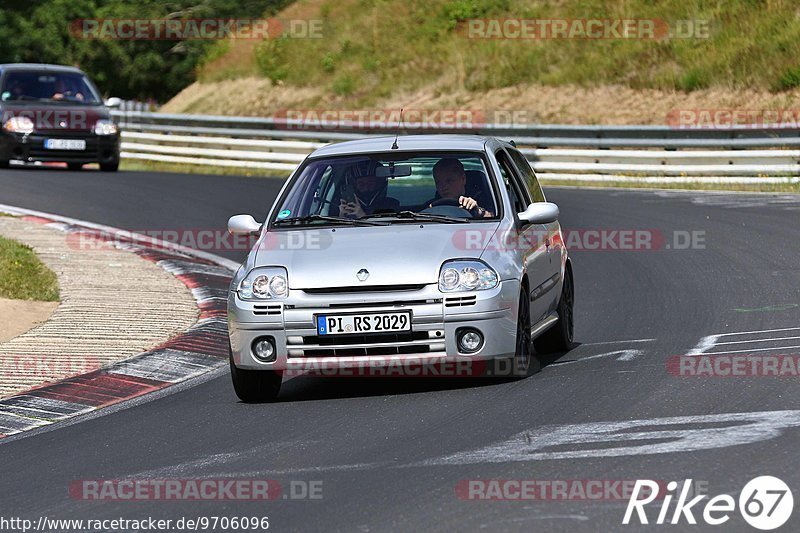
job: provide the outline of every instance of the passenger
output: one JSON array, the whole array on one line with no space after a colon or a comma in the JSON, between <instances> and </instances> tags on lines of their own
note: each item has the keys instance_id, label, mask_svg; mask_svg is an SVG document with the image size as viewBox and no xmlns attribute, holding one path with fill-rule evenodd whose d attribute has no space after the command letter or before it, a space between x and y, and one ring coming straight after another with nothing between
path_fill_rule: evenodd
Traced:
<instances>
[{"instance_id":1,"label":"passenger","mask_svg":"<svg viewBox=\"0 0 800 533\"><path fill-rule=\"evenodd\" d=\"M376 170L372 168L365 171L355 178L355 185L352 198L340 198L340 215L352 218L358 218L380 212L398 212L400 204L398 200L387 196L388 178L376 176Z\"/></svg>"},{"instance_id":2,"label":"passenger","mask_svg":"<svg viewBox=\"0 0 800 533\"><path fill-rule=\"evenodd\" d=\"M471 197L465 196L466 180L466 174L462 163L457 158L443 158L435 164L432 170L437 192L437 196L425 204L423 209L434 207L433 204L446 200L451 200L459 206L479 218L494 216L492 212L478 205L477 201Z\"/></svg>"}]
</instances>

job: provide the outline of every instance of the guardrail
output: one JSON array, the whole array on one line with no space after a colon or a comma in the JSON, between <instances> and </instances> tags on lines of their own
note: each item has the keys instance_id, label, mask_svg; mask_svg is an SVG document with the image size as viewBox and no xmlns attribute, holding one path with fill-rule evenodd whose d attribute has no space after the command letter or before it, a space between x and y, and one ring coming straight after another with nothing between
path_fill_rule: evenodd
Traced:
<instances>
[{"instance_id":1,"label":"guardrail","mask_svg":"<svg viewBox=\"0 0 800 533\"><path fill-rule=\"evenodd\" d=\"M482 125L474 129L447 127L400 130L404 133L475 133L513 140L543 180L586 181L635 181L749 183L798 183L800 172L800 148L800 130L778 127L709 129L705 128L674 128L667 126L620 126L504 125ZM319 123L313 131L299 121L251 117L233 117L132 112L113 112L123 131L122 158L156 161L286 171L290 171L313 150L327 143L395 133L396 128L378 127L365 131L354 123Z\"/></svg>"}]
</instances>

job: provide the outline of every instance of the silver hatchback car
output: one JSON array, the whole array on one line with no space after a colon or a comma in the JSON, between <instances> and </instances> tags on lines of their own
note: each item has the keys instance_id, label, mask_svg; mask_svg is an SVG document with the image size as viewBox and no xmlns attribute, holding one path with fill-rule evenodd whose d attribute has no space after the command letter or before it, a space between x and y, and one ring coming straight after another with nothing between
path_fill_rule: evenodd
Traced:
<instances>
[{"instance_id":1,"label":"silver hatchback car","mask_svg":"<svg viewBox=\"0 0 800 533\"><path fill-rule=\"evenodd\" d=\"M448 375L440 366L454 363L458 375L487 375L520 378L540 369L537 354L568 351L573 343L574 288L571 262L564 245L556 205L547 202L532 167L514 145L494 138L464 135L419 135L364 139L325 146L312 153L289 177L262 225L249 215L236 215L227 222L230 233L258 235L254 247L232 280L227 303L232 381L239 399L248 402L275 400L286 372L337 375L392 375L373 371L387 368L420 369L440 365L439 375Z\"/></svg>"}]
</instances>

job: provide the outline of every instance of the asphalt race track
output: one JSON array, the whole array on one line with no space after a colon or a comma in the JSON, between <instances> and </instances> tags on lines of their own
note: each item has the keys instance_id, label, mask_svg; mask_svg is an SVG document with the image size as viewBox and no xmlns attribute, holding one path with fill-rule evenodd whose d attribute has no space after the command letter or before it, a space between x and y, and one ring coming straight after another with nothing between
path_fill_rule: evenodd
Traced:
<instances>
[{"instance_id":1,"label":"asphalt race track","mask_svg":"<svg viewBox=\"0 0 800 533\"><path fill-rule=\"evenodd\" d=\"M442 378L296 378L284 384L278 404L248 405L237 402L227 374L179 392L83 422L0 443L0 491L4 516L65 518L170 518L210 516L267 516L275 531L491 530L620 530L640 528L621 524L628 500L613 497L508 501L469 499L469 480L603 481L649 479L665 483L693 479L711 494L738 494L750 479L764 475L780 476L800 498L800 382L794 376L704 377L680 375L669 362L686 353L800 354L800 196L574 189L545 189L549 200L560 204L562 228L573 233L577 348L548 362L540 374L515 382ZM262 220L281 182L270 179L148 173L16 169L0 171L0 202L128 229L224 228L229 215L249 212ZM274 479L280 482L285 496L269 502L223 501L87 501L69 497L69 486L80 479L159 479L212 478ZM618 250L610 230L633 230L649 237L653 249ZM739 513L716 530L753 531ZM304 481L322 487L320 499L291 499L303 493ZM647 506L650 522L656 521L660 502ZM595 235L603 230L608 241L594 251ZM228 250L219 254L240 260L245 252ZM798 515L784 528L797 530Z\"/></svg>"}]
</instances>

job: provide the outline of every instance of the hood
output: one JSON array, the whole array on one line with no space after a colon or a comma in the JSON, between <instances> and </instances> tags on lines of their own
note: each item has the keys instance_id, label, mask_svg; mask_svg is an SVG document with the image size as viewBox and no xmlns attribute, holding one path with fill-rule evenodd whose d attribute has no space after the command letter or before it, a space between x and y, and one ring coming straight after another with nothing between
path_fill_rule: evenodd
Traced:
<instances>
[{"instance_id":1,"label":"hood","mask_svg":"<svg viewBox=\"0 0 800 533\"><path fill-rule=\"evenodd\" d=\"M398 224L370 227L309 228L266 232L259 243L255 266L283 266L287 268L290 289L346 287L355 286L361 287L389 285L416 285L438 283L439 268L445 260L459 258L479 258L484 246L465 246L465 232L493 233L500 222L463 224ZM360 281L357 274L362 268L370 272L366 280Z\"/></svg>"}]
</instances>

